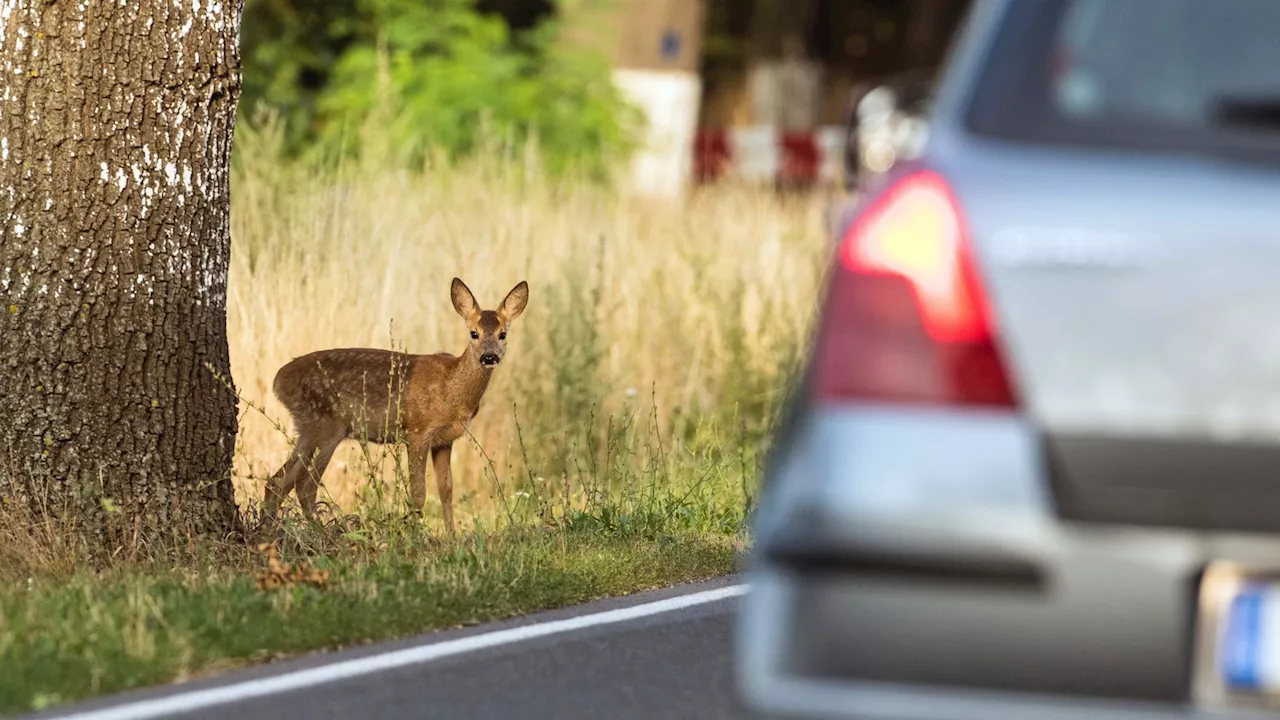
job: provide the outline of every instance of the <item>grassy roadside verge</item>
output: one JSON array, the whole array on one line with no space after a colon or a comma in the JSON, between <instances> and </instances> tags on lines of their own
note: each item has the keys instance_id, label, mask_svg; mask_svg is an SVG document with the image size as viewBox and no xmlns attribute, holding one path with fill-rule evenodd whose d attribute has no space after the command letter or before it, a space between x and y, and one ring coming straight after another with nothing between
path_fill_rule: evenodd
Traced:
<instances>
[{"instance_id":1,"label":"grassy roadside verge","mask_svg":"<svg viewBox=\"0 0 1280 720\"><path fill-rule=\"evenodd\" d=\"M730 573L738 567L739 547L735 539L723 536L686 534L654 536L586 530L549 531L524 528L464 536L455 542L418 538L365 555L323 556L301 574L287 552L273 577L281 584L264 590L258 581L271 562L264 554L243 550L233 567L223 558L203 570L133 567L96 576L78 575L60 581L7 585L0 594L0 713L15 713L127 689L185 679L218 670L321 649L330 649L409 635L423 631L486 621Z\"/></svg>"},{"instance_id":2,"label":"grassy roadside verge","mask_svg":"<svg viewBox=\"0 0 1280 720\"><path fill-rule=\"evenodd\" d=\"M733 572L777 408L803 354L829 250L821 198L782 198L746 186L700 191L686 203L650 205L587 183L551 180L497 156L410 172L378 167L321 168L285 163L268 136L238 129L233 191L233 253L228 295L228 336L241 414L232 474L238 503L247 517L291 447L289 420L269 387L275 371L291 358L325 347L389 347L415 352L460 351L467 335L446 294L452 276L460 276L489 305L522 278L533 293L469 436L454 449L455 508L463 535L454 542L438 537L440 507L432 488L423 517L405 521L406 467L399 451L352 441L339 448L320 495L335 514L321 526L293 522L280 545L284 563L310 562L319 575L279 573L280 587L260 589L257 577L271 562L253 546L174 537L171 547L140 546L136 536L85 539L69 528L0 513L0 715L298 654L489 620ZM87 568L86 542L112 557L106 567Z\"/></svg>"}]
</instances>

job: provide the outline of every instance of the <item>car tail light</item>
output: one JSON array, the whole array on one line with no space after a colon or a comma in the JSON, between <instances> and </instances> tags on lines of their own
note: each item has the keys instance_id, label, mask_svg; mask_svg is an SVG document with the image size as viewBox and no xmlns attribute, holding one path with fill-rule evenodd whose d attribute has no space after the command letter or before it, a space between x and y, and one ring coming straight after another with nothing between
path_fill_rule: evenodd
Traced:
<instances>
[{"instance_id":1,"label":"car tail light","mask_svg":"<svg viewBox=\"0 0 1280 720\"><path fill-rule=\"evenodd\" d=\"M982 285L973 264L963 215L946 181L936 173L921 170L898 180L856 219L839 247L837 262L830 279L815 352L813 390L819 400L855 399L952 405L1014 407L1018 404L1000 353Z\"/></svg>"}]
</instances>

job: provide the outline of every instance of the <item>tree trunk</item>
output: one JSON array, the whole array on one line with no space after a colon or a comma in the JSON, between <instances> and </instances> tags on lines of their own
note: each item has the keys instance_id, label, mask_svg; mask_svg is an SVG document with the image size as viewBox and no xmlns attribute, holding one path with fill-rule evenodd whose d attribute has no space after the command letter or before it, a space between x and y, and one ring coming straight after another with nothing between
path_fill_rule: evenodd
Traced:
<instances>
[{"instance_id":1,"label":"tree trunk","mask_svg":"<svg viewBox=\"0 0 1280 720\"><path fill-rule=\"evenodd\" d=\"M226 286L229 262L229 164L240 85L238 39L242 0L0 0L0 497L5 505L73 522L95 548L110 551L127 541L192 533L227 533L237 522L229 470L237 427L236 402L230 383L226 322Z\"/></svg>"}]
</instances>

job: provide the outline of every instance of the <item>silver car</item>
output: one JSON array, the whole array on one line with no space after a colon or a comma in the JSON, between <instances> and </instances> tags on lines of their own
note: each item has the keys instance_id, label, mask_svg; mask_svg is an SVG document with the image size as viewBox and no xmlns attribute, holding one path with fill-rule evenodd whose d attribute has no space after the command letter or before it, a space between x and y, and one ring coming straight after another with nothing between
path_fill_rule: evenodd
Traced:
<instances>
[{"instance_id":1,"label":"silver car","mask_svg":"<svg viewBox=\"0 0 1280 720\"><path fill-rule=\"evenodd\" d=\"M803 385L776 437L755 522L751 584L738 620L735 661L743 704L761 716L1036 720L1052 718L1273 717L1280 695L1280 0L977 0L938 82L921 155L892 168L848 210L838 240Z\"/></svg>"}]
</instances>

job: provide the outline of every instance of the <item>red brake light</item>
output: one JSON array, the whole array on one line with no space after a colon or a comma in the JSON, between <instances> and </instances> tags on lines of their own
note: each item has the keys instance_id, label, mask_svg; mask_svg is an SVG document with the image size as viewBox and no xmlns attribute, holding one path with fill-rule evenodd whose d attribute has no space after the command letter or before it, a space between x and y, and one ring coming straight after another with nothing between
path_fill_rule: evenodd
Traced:
<instances>
[{"instance_id":1,"label":"red brake light","mask_svg":"<svg viewBox=\"0 0 1280 720\"><path fill-rule=\"evenodd\" d=\"M921 171L900 179L856 219L839 248L839 261L831 278L816 355L816 391L823 399L848 398L1012 407L1017 404L996 343L981 284L969 256L967 232L961 211L946 181L934 172Z\"/></svg>"}]
</instances>

